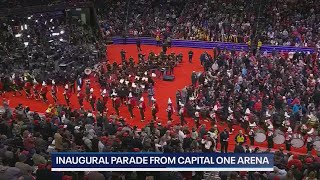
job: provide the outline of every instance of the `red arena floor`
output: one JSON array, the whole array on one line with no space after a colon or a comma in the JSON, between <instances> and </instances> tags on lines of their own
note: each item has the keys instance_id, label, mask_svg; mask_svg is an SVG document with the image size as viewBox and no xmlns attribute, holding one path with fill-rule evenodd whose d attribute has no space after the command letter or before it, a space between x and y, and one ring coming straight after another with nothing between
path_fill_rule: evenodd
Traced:
<instances>
[{"instance_id":1,"label":"red arena floor","mask_svg":"<svg viewBox=\"0 0 320 180\"><path fill-rule=\"evenodd\" d=\"M187 59L188 53L191 49L192 48L181 48L175 47L168 49L168 53L174 52L177 53L183 53L183 63L178 66L174 71L175 79L173 82L163 81L161 79L155 78L155 99L156 97L160 109L158 114L159 120L157 120L163 124L167 124L167 115L166 111L168 98L171 98L175 105L175 97L176 91L191 83L191 75L192 71L202 71L203 69L200 64L200 56L205 50L212 55L212 50L198 49L192 49L194 53L193 59L193 63L189 63ZM40 101L27 99L25 95L13 97L11 93L7 93L5 97L10 100L10 106L14 107L21 103L26 106L29 106L31 110L41 113L45 112L49 104L53 102L51 95L48 94L49 103L47 104ZM110 62L116 61L120 61L120 52L122 48L127 52L126 56L128 57L132 56L136 60L138 56L136 45L111 45L107 47L107 55ZM127 122L131 125L136 125L141 128L149 122L148 119L151 119L151 108L147 106L146 115L146 121L141 123L138 108L133 109L136 116L134 119L127 118ZM141 45L143 53L147 54L152 51L158 53L161 51L161 47L159 47L148 45ZM229 151L234 151L234 137L241 128L238 126L234 126L235 132L231 135L229 145ZM92 78L94 92L98 98L100 95L100 89L99 84L95 82L94 78ZM120 116L125 117L130 117L127 106L122 106L120 109ZM63 96L63 88L61 85L58 90L58 95L59 103L65 104ZM71 98L71 103L73 108L79 108L79 106L76 95L74 93ZM306 148L304 147L298 149L292 148L292 152L299 154L306 154ZM262 149L266 149L268 143L264 142L259 144L255 143L256 146L258 146ZM189 128L194 127L194 123L191 118L187 118ZM218 127L221 132L226 126L222 123L218 123ZM114 112L110 101L108 104L109 114ZM175 115L173 123L180 123L179 117ZM91 109L88 102L84 102L85 108ZM275 145L275 149L286 146L284 144L282 145ZM202 121L202 123L206 124L209 129L211 123ZM316 154L315 149L312 154Z\"/></svg>"}]
</instances>

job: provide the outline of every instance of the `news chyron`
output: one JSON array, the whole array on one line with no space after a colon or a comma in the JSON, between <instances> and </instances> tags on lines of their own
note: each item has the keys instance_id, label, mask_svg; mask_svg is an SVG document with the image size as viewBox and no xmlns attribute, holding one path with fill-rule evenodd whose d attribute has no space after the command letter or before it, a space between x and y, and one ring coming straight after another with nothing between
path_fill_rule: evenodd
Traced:
<instances>
[{"instance_id":1,"label":"news chyron","mask_svg":"<svg viewBox=\"0 0 320 180\"><path fill-rule=\"evenodd\" d=\"M52 154L52 171L273 171L274 161L273 162L274 155L271 153L245 153L241 154L233 153L75 153L67 152L69 153L62 152L60 153L56 152Z\"/></svg>"}]
</instances>

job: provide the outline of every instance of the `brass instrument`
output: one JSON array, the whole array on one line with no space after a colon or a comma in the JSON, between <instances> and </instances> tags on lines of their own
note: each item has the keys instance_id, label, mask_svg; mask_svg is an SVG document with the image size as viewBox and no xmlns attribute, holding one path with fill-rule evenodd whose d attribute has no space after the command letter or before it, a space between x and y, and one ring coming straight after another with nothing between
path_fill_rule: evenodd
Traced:
<instances>
[{"instance_id":1,"label":"brass instrument","mask_svg":"<svg viewBox=\"0 0 320 180\"><path fill-rule=\"evenodd\" d=\"M86 68L84 71L84 72L86 75L90 75L92 72L93 71L89 68Z\"/></svg>"}]
</instances>

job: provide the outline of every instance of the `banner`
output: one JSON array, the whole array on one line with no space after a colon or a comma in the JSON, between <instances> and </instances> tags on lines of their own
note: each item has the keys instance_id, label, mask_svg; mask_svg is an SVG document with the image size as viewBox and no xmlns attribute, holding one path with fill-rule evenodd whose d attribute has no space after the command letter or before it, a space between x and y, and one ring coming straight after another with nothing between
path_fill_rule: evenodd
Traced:
<instances>
[{"instance_id":1,"label":"banner","mask_svg":"<svg viewBox=\"0 0 320 180\"><path fill-rule=\"evenodd\" d=\"M52 153L52 171L273 171L274 161L273 162L274 155L270 153L258 153L254 154L248 153L239 154L235 153L72 153L70 152L66 153Z\"/></svg>"}]
</instances>

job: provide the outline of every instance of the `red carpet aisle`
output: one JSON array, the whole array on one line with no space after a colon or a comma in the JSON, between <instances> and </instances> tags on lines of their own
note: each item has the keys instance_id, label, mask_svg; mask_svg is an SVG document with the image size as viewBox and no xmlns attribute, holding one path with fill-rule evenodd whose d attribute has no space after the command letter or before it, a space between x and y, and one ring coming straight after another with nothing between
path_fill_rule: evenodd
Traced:
<instances>
[{"instance_id":1,"label":"red carpet aisle","mask_svg":"<svg viewBox=\"0 0 320 180\"><path fill-rule=\"evenodd\" d=\"M183 63L177 67L174 71L176 79L172 82L168 82L158 79L155 83L155 97L157 100L160 110L158 114L159 120L162 124L166 124L167 120L167 114L165 110L167 106L167 101L169 97L172 99L173 103L175 103L175 95L176 91L191 83L191 75L192 71L202 71L203 69L200 64L199 58L202 52L207 51L203 49L192 49L194 53L193 63L188 63L188 53L192 48L172 48L168 49L168 53L174 52L177 53L183 53ZM53 101L50 94L48 94L49 101L48 105L42 102L34 100L29 100L25 98L25 95L21 96L13 97L11 93L6 94L6 98L10 100L10 106L15 107L20 103L30 107L32 111L45 112L49 103L50 105ZM120 52L123 48L127 52L126 56L128 57L132 56L136 60L138 52L135 45L110 45L107 50L108 54L108 58L111 62L115 61L119 62L120 58ZM147 125L148 121L141 123L139 113L137 108L135 108L134 113L137 117L134 119L127 119L127 122L131 125L136 125L140 127ZM159 47L152 46L146 45L142 45L142 49L143 53L147 54L152 51L158 54L162 49ZM124 117L129 117L129 113L126 106L120 107L120 115ZM72 107L79 108L79 103L78 105L76 94L73 94L71 99ZM65 104L62 93L63 93L63 87L59 87L58 97L61 104ZM96 83L92 83L94 87L94 91L97 97L100 97L100 86ZM229 151L233 151L234 147L234 135L231 135L230 140L229 147ZM301 154L306 152L306 148L298 149L293 149L292 147L292 151ZM151 119L151 108L147 106L146 119ZM193 128L194 124L192 119L187 119L188 123L188 127ZM255 144L260 147L265 149L267 146L266 142L260 144ZM108 104L109 114L114 112L110 102ZM174 123L179 123L179 116L174 116ZM241 127L235 126L235 135ZM85 108L90 109L89 103L85 102ZM219 128L221 132L225 126L220 124ZM203 122L209 127L210 127L210 123ZM275 148L279 148L281 146L276 145ZM91 82L95 81L93 77ZM207 50L210 53L213 51ZM146 102L147 100L146 96L145 98ZM314 154L317 152L313 152Z\"/></svg>"}]
</instances>

